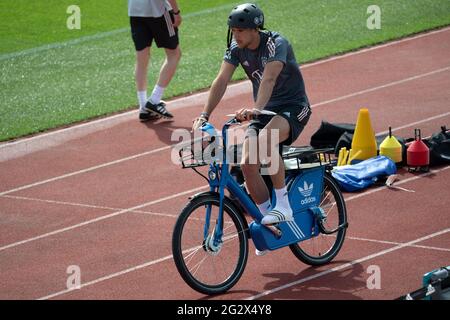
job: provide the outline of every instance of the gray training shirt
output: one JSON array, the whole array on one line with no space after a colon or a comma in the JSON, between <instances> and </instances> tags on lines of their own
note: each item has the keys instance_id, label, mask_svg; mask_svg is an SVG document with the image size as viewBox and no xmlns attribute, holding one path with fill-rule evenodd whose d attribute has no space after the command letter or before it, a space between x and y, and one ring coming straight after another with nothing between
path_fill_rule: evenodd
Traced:
<instances>
[{"instance_id":1,"label":"gray training shirt","mask_svg":"<svg viewBox=\"0 0 450 320\"><path fill-rule=\"evenodd\" d=\"M288 41L276 32L260 32L261 39L259 47L255 50L246 49L239 49L234 39L225 54L223 60L236 66L241 65L252 83L254 100L256 100L260 84L266 63L273 61L281 61L284 65L277 79L270 99L264 109L277 112L282 106L291 105L299 105L299 103L307 101L304 82L292 48Z\"/></svg>"},{"instance_id":2,"label":"gray training shirt","mask_svg":"<svg viewBox=\"0 0 450 320\"><path fill-rule=\"evenodd\" d=\"M168 12L172 9L168 1L166 0L128 0L128 15L131 17L161 17L167 9Z\"/></svg>"}]
</instances>

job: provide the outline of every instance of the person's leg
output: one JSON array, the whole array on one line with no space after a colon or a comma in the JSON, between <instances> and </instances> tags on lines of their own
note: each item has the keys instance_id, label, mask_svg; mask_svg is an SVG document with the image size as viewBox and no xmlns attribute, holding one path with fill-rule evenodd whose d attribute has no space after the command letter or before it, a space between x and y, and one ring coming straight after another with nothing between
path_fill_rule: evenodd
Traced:
<instances>
[{"instance_id":1,"label":"person's leg","mask_svg":"<svg viewBox=\"0 0 450 320\"><path fill-rule=\"evenodd\" d=\"M268 170L271 174L271 178L275 192L276 202L275 207L263 218L262 223L265 224L270 224L283 221L288 221L292 220L292 210L289 203L288 194L285 183L285 174L283 161L279 153L279 144L289 138L290 132L290 123L284 118L279 116L275 116L260 133L258 140L259 146L263 145L267 146L267 159L260 159L268 164Z\"/></svg>"},{"instance_id":2,"label":"person's leg","mask_svg":"<svg viewBox=\"0 0 450 320\"><path fill-rule=\"evenodd\" d=\"M153 112L149 112L146 108L146 105L148 100L147 93L147 82L148 66L150 58L150 47L147 47L139 51L136 51L135 81L136 82L137 94L139 105L139 120L142 122L146 122L152 120L156 120L161 117Z\"/></svg>"},{"instance_id":3,"label":"person's leg","mask_svg":"<svg viewBox=\"0 0 450 320\"><path fill-rule=\"evenodd\" d=\"M147 100L147 72L150 56L150 50L153 40L153 35L150 29L148 28L149 18L141 17L130 17L131 34L134 44L136 52L135 77L135 81L139 106L139 119L143 122L158 118L157 116L147 111L145 107Z\"/></svg>"},{"instance_id":4,"label":"person's leg","mask_svg":"<svg viewBox=\"0 0 450 320\"><path fill-rule=\"evenodd\" d=\"M257 154L257 137L255 132L255 136L251 135L244 140L242 152L241 169L244 176L247 189L259 210L263 216L269 212L271 207L269 192L265 183L259 171L260 166L258 162L257 156L250 156ZM258 256L264 256L269 250L261 250L255 249L255 254Z\"/></svg>"},{"instance_id":5,"label":"person's leg","mask_svg":"<svg viewBox=\"0 0 450 320\"><path fill-rule=\"evenodd\" d=\"M256 152L257 146L257 136L250 136L245 139L243 144L241 164L241 169L244 176L247 189L252 198L258 207L265 203L270 202L270 198L268 190L266 185L259 171L260 166L257 157L254 156Z\"/></svg>"},{"instance_id":6,"label":"person's leg","mask_svg":"<svg viewBox=\"0 0 450 320\"><path fill-rule=\"evenodd\" d=\"M165 88L169 85L174 75L181 56L181 51L179 45L178 28L173 25L174 21L173 13L166 11L163 16L153 20L152 27L155 36L155 40L159 48L164 48L165 52L166 58L160 70L159 76L151 95L146 105L146 109L154 112L165 118L173 118L173 116L165 107L165 103L161 99L164 93Z\"/></svg>"},{"instance_id":7,"label":"person's leg","mask_svg":"<svg viewBox=\"0 0 450 320\"><path fill-rule=\"evenodd\" d=\"M147 100L146 91L147 93L147 75L148 67L150 56L150 47L147 47L139 51L136 51L135 79L140 108L140 111L145 111L144 107Z\"/></svg>"},{"instance_id":8,"label":"person's leg","mask_svg":"<svg viewBox=\"0 0 450 320\"><path fill-rule=\"evenodd\" d=\"M160 102L164 92L165 88L168 86L174 75L181 57L181 51L179 45L174 49L169 49L165 48L166 58L160 70L159 76L150 98L151 103L156 104Z\"/></svg>"},{"instance_id":9,"label":"person's leg","mask_svg":"<svg viewBox=\"0 0 450 320\"><path fill-rule=\"evenodd\" d=\"M287 139L290 133L290 126L288 121L284 118L276 115L261 131L258 138L258 142L260 146L266 145L266 149L262 151L263 155L261 161L267 163L272 182L275 189L279 189L285 186L285 174L282 159L279 153L279 144Z\"/></svg>"}]
</instances>

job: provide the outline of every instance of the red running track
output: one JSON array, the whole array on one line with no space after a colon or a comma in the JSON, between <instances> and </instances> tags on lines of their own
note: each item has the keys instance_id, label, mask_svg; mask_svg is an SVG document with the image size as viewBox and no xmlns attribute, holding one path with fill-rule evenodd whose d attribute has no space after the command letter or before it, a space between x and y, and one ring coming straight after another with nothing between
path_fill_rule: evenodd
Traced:
<instances>
[{"instance_id":1,"label":"red running track","mask_svg":"<svg viewBox=\"0 0 450 320\"><path fill-rule=\"evenodd\" d=\"M197 299L205 297L190 289L178 274L171 256L171 233L177 215L187 201L187 197L203 189L205 182L191 171L184 171L170 161L171 132L179 128L190 128L193 117L199 113L206 97L205 92L170 101L169 108L174 112L175 120L140 124L135 113L127 113L14 142L0 145L0 299ZM251 249L246 270L237 285L226 294L213 299L393 299L420 287L422 274L438 267L450 264L450 170L447 166L436 168L429 175L417 175L401 172L401 186L415 193L374 187L357 194L346 194L350 226L342 250L331 264L315 269L299 262L288 249L277 250L263 257L255 257ZM319 126L321 120L354 123L361 107L368 107L374 129L378 133L385 132L390 125L398 137L412 137L414 128L421 128L425 137L450 122L450 27L433 32L349 54L302 66L302 70L313 107L313 117L295 145L308 144L311 135ZM223 123L228 113L252 103L249 81L231 85L226 97L213 115L212 122L216 125ZM81 273L81 289L67 290L68 266L79 266ZM381 289L367 288L369 266L379 266L381 273Z\"/></svg>"}]
</instances>

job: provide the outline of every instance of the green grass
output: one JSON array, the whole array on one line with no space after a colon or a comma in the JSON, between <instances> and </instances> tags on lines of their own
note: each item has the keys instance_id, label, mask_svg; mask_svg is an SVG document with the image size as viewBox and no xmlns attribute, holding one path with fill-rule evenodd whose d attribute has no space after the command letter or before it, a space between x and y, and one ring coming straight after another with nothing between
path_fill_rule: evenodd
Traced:
<instances>
[{"instance_id":1,"label":"green grass","mask_svg":"<svg viewBox=\"0 0 450 320\"><path fill-rule=\"evenodd\" d=\"M0 86L0 141L2 141L130 108L137 103L134 82L134 51L129 32L126 1L80 0L75 3L81 7L81 30L70 30L66 29L67 6L75 2L71 0L2 0L0 4ZM321 0L317 1L301 0L256 0L264 11L268 29L279 31L291 41L300 63L401 37L424 30L450 24L450 0L376 0L382 11L381 30L368 30L366 26L367 15L366 8L375 2L367 0ZM181 46L183 54L176 76L166 91L165 98L171 97L208 87L216 75L225 49L226 19L231 7L240 2L221 0L179 0L183 15L183 23L180 30ZM163 51L153 48L149 75L149 91L152 87L163 59ZM238 71L234 80L244 78L243 71Z\"/></svg>"},{"instance_id":2,"label":"green grass","mask_svg":"<svg viewBox=\"0 0 450 320\"><path fill-rule=\"evenodd\" d=\"M6 0L0 0L0 33L1 37L0 48L0 54L18 51L39 46L50 43L65 41L93 34L129 27L127 12L127 0ZM177 2L183 10L183 15L222 5L236 2L231 0L181 0ZM66 11L69 6L74 4L79 5L81 12L81 30L69 30L66 26L69 15Z\"/></svg>"}]
</instances>

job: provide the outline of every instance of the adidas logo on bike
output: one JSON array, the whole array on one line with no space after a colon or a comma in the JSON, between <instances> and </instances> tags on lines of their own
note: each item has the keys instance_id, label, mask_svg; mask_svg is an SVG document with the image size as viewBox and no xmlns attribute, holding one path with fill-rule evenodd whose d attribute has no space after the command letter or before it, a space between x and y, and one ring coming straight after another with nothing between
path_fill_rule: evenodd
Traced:
<instances>
[{"instance_id":1,"label":"adidas logo on bike","mask_svg":"<svg viewBox=\"0 0 450 320\"><path fill-rule=\"evenodd\" d=\"M302 189L302 187L298 187L299 192L306 198L302 200L301 199L301 204L304 205L311 203L316 201L316 197L312 196L311 198L312 191L313 192L314 185L312 182L309 186L307 182L308 181L304 181L304 185Z\"/></svg>"}]
</instances>

